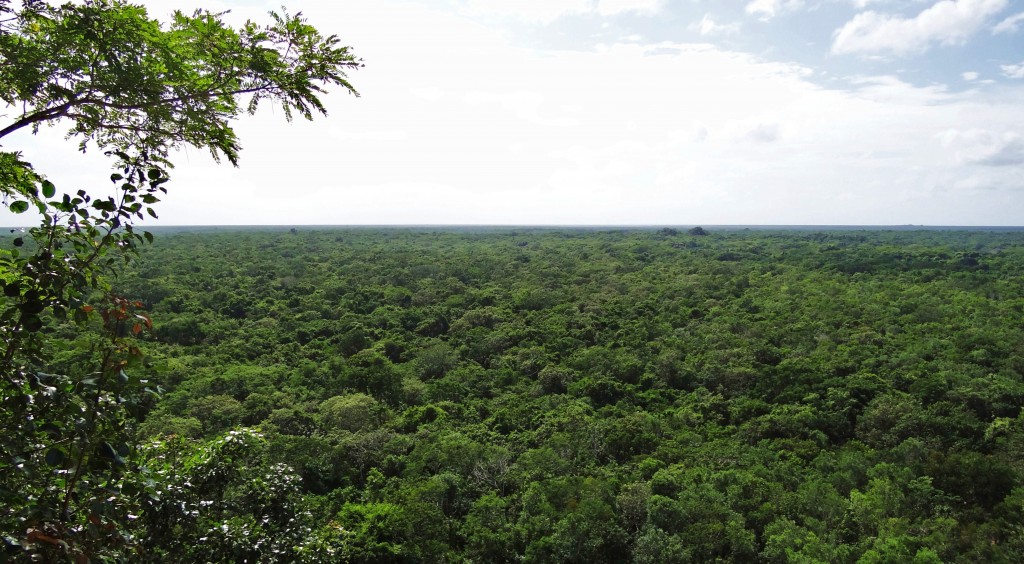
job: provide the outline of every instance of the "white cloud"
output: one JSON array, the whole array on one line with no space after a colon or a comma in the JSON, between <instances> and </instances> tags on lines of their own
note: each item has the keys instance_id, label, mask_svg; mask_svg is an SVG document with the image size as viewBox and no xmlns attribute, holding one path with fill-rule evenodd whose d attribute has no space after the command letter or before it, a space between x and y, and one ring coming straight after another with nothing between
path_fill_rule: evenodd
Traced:
<instances>
[{"instance_id":1,"label":"white cloud","mask_svg":"<svg viewBox=\"0 0 1024 564\"><path fill-rule=\"evenodd\" d=\"M540 111L545 102L545 96L538 91L512 91L508 92L500 91L487 92L474 90L467 93L463 96L463 100L472 105L496 104L520 119L541 125L562 127L572 125L577 122L571 118L563 117L542 117Z\"/></svg>"},{"instance_id":2,"label":"white cloud","mask_svg":"<svg viewBox=\"0 0 1024 564\"><path fill-rule=\"evenodd\" d=\"M747 14L757 16L763 21L767 21L784 12L789 11L794 11L802 8L804 4L803 0L752 0L746 5L745 10Z\"/></svg>"},{"instance_id":3,"label":"white cloud","mask_svg":"<svg viewBox=\"0 0 1024 564\"><path fill-rule=\"evenodd\" d=\"M746 133L745 138L750 141L762 144L773 143L779 140L780 134L780 127L778 123L760 123L753 127Z\"/></svg>"},{"instance_id":4,"label":"white cloud","mask_svg":"<svg viewBox=\"0 0 1024 564\"><path fill-rule=\"evenodd\" d=\"M537 23L549 23L562 16L587 13L593 10L593 2L589 0L518 0L514 2L509 2L505 0L469 0L466 4L470 14L495 15L501 17L509 17Z\"/></svg>"},{"instance_id":5,"label":"white cloud","mask_svg":"<svg viewBox=\"0 0 1024 564\"><path fill-rule=\"evenodd\" d=\"M692 24L689 29L693 31L697 31L700 35L705 36L733 35L737 33L741 30L741 25L738 21L728 24L719 24L714 21L709 14L705 14L700 22Z\"/></svg>"},{"instance_id":6,"label":"white cloud","mask_svg":"<svg viewBox=\"0 0 1024 564\"><path fill-rule=\"evenodd\" d=\"M331 127L329 130L331 136L338 140L347 141L363 141L392 142L403 141L407 140L409 136L407 131L401 130L372 130L350 131L337 127Z\"/></svg>"},{"instance_id":7,"label":"white cloud","mask_svg":"<svg viewBox=\"0 0 1024 564\"><path fill-rule=\"evenodd\" d=\"M663 6L663 0L598 0L597 5L597 12L603 16L611 16L629 12L633 12L647 14L654 14L659 12Z\"/></svg>"},{"instance_id":8,"label":"white cloud","mask_svg":"<svg viewBox=\"0 0 1024 564\"><path fill-rule=\"evenodd\" d=\"M1016 33L1024 22L1024 12L1008 17L995 26L993 27L992 34L1012 34Z\"/></svg>"},{"instance_id":9,"label":"white cloud","mask_svg":"<svg viewBox=\"0 0 1024 564\"><path fill-rule=\"evenodd\" d=\"M964 81L968 81L969 82L977 80L980 76L978 72L969 71L967 72L963 72L961 75Z\"/></svg>"},{"instance_id":10,"label":"white cloud","mask_svg":"<svg viewBox=\"0 0 1024 564\"><path fill-rule=\"evenodd\" d=\"M597 14L603 17L610 17L626 13L653 14L657 13L663 8L663 0L517 0L513 2L506 0L467 0L464 4L469 14L511 18L534 23L547 24L561 17L586 14Z\"/></svg>"},{"instance_id":11,"label":"white cloud","mask_svg":"<svg viewBox=\"0 0 1024 564\"><path fill-rule=\"evenodd\" d=\"M435 101L441 100L445 96L445 92L442 88L435 86L429 87L421 87L411 88L410 91L413 95L424 100Z\"/></svg>"},{"instance_id":12,"label":"white cloud","mask_svg":"<svg viewBox=\"0 0 1024 564\"><path fill-rule=\"evenodd\" d=\"M1019 79L1024 78L1024 62L1018 64L1001 65L1001 70L1003 71L1003 75L1009 78Z\"/></svg>"},{"instance_id":13,"label":"white cloud","mask_svg":"<svg viewBox=\"0 0 1024 564\"><path fill-rule=\"evenodd\" d=\"M903 106L924 106L932 104L949 103L955 101L956 97L948 92L947 88L943 85L916 86L894 75L882 75L880 76L862 76L850 78L849 82L854 86L854 91L863 98L878 102Z\"/></svg>"},{"instance_id":14,"label":"white cloud","mask_svg":"<svg viewBox=\"0 0 1024 564\"><path fill-rule=\"evenodd\" d=\"M1024 164L1024 137L1014 132L997 133L992 131L975 129L963 131L954 129L942 132L937 136L946 148L953 149L957 161L964 164L1000 167L1012 166Z\"/></svg>"},{"instance_id":15,"label":"white cloud","mask_svg":"<svg viewBox=\"0 0 1024 564\"><path fill-rule=\"evenodd\" d=\"M1006 8L1009 0L941 0L912 18L869 11L858 14L834 33L832 51L837 54L856 53L881 53L888 52L901 56L924 52L934 45L962 45L994 16Z\"/></svg>"}]
</instances>

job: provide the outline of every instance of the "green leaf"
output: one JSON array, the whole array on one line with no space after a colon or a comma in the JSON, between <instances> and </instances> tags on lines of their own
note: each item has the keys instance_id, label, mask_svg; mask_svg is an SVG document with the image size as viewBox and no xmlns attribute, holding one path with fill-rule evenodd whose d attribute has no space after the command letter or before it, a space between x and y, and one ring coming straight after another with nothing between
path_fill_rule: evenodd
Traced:
<instances>
[{"instance_id":1,"label":"green leaf","mask_svg":"<svg viewBox=\"0 0 1024 564\"><path fill-rule=\"evenodd\" d=\"M22 315L21 322L23 327L26 331L33 332L37 332L42 329L43 325L41 318L36 315Z\"/></svg>"},{"instance_id":2,"label":"green leaf","mask_svg":"<svg viewBox=\"0 0 1024 564\"><path fill-rule=\"evenodd\" d=\"M9 206L10 211L17 214L23 213L28 210L29 206L28 202L20 200L11 203Z\"/></svg>"},{"instance_id":3,"label":"green leaf","mask_svg":"<svg viewBox=\"0 0 1024 564\"><path fill-rule=\"evenodd\" d=\"M21 292L21 286L16 282L15 282L4 285L4 295L8 297L15 297L20 296Z\"/></svg>"},{"instance_id":4,"label":"green leaf","mask_svg":"<svg viewBox=\"0 0 1024 564\"><path fill-rule=\"evenodd\" d=\"M111 460L118 465L125 465L126 461L109 442L103 442L99 447L99 451L100 455Z\"/></svg>"},{"instance_id":5,"label":"green leaf","mask_svg":"<svg viewBox=\"0 0 1024 564\"><path fill-rule=\"evenodd\" d=\"M37 315L45 309L45 305L40 299L34 299L27 294L24 297L25 302L18 306L19 310L25 315Z\"/></svg>"},{"instance_id":6,"label":"green leaf","mask_svg":"<svg viewBox=\"0 0 1024 564\"><path fill-rule=\"evenodd\" d=\"M99 445L99 451L100 455L106 458L113 458L117 455L114 449L109 442L104 442Z\"/></svg>"},{"instance_id":7,"label":"green leaf","mask_svg":"<svg viewBox=\"0 0 1024 564\"><path fill-rule=\"evenodd\" d=\"M55 195L56 191L55 187L53 183L47 180L42 180L42 193L45 198L51 198Z\"/></svg>"},{"instance_id":8,"label":"green leaf","mask_svg":"<svg viewBox=\"0 0 1024 564\"><path fill-rule=\"evenodd\" d=\"M45 459L47 464L51 466L58 466L63 463L66 457L65 453L61 449L57 448L52 448L47 451Z\"/></svg>"},{"instance_id":9,"label":"green leaf","mask_svg":"<svg viewBox=\"0 0 1024 564\"><path fill-rule=\"evenodd\" d=\"M92 207L98 210L103 211L112 212L116 210L116 205L111 198L106 200L97 200L92 203Z\"/></svg>"}]
</instances>

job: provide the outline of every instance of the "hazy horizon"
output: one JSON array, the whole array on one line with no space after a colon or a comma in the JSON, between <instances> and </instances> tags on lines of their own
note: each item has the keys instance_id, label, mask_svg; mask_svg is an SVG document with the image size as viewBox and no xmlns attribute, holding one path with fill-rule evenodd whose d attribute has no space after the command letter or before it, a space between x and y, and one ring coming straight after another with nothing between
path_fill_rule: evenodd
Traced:
<instances>
[{"instance_id":1,"label":"hazy horizon","mask_svg":"<svg viewBox=\"0 0 1024 564\"><path fill-rule=\"evenodd\" d=\"M915 224L883 225L837 224L474 224L470 223L454 224L300 224L189 224L173 225L165 224L137 225L136 229L154 231L181 230L252 229L283 230L303 228L308 229L489 229L493 230L516 229L546 229L587 230L620 229L653 230L669 228L683 230L699 227L709 230L827 230L956 230L979 231L1024 231L1024 225L937 225ZM5 230L28 229L31 225L0 227Z\"/></svg>"}]
</instances>

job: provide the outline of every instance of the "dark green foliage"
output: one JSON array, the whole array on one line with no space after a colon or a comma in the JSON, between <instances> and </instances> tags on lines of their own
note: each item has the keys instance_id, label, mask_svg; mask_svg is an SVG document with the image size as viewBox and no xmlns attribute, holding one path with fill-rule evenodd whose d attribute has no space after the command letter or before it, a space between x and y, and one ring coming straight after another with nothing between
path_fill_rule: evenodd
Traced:
<instances>
[{"instance_id":1,"label":"dark green foliage","mask_svg":"<svg viewBox=\"0 0 1024 564\"><path fill-rule=\"evenodd\" d=\"M921 232L718 232L694 239L661 231L609 232L521 230L513 237L503 231L303 230L169 233L120 276L120 291L147 297L157 336L147 347L155 381L171 389L141 427L149 434L205 435L208 442L236 423L261 427L267 445L252 464L263 472L285 462L297 478L289 507L304 508L321 524L308 530L320 553L354 561L737 562L1014 561L1021 555L1024 440L1024 290L1024 240L1019 233ZM210 522L249 519L259 511L239 498L235 517L202 514ZM198 338L181 339L183 319ZM216 300L204 288L225 289Z\"/></svg>"}]
</instances>

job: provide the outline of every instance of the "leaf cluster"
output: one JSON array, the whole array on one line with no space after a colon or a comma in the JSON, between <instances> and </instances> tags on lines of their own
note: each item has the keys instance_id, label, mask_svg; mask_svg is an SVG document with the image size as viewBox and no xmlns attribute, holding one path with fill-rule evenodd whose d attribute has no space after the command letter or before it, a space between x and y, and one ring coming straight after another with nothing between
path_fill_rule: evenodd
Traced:
<instances>
[{"instance_id":1,"label":"leaf cluster","mask_svg":"<svg viewBox=\"0 0 1024 564\"><path fill-rule=\"evenodd\" d=\"M299 14L271 13L272 23L262 27L250 21L237 30L225 25L220 14L200 10L188 15L178 10L166 26L149 17L145 8L118 0L98 0L83 3L54 6L41 2L27 3L18 11L5 7L8 17L0 23L0 98L17 112L12 122L0 129L0 139L19 129L68 120L73 124L67 136L78 138L83 151L91 141L104 150L129 150L149 158L168 156L168 151L186 144L209 149L215 159L223 156L236 165L240 146L230 122L243 111L253 114L264 99L280 105L289 120L295 112L310 120L314 113L327 114L319 97L329 85L338 85L355 94L344 72L362 64L335 36L324 37Z\"/></svg>"}]
</instances>

